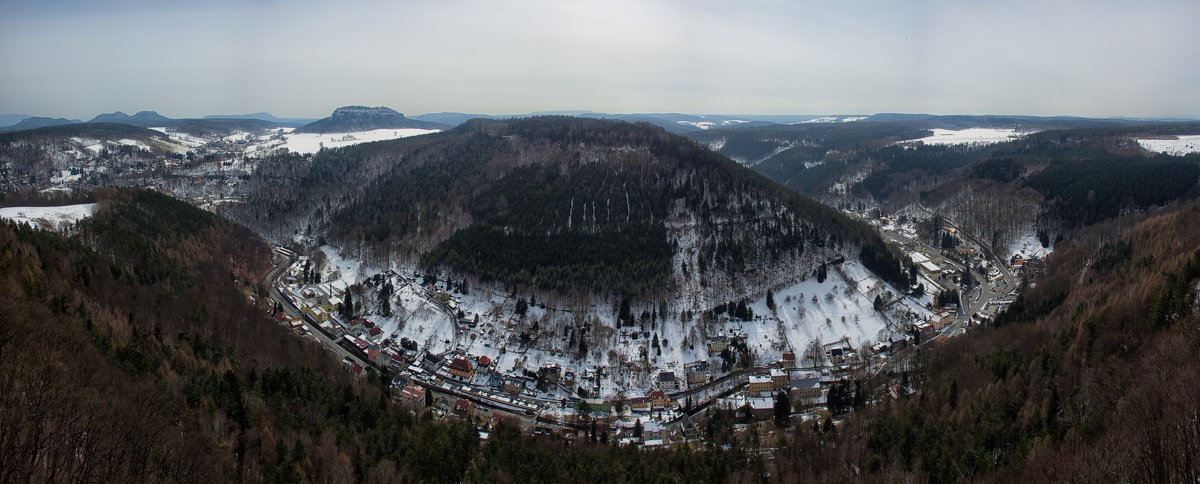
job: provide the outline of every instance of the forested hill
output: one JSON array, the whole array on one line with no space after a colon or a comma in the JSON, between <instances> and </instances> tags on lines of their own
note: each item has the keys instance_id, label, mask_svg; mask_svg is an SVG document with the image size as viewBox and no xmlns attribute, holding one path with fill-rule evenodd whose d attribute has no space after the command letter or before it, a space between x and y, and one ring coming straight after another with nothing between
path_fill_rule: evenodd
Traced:
<instances>
[{"instance_id":1,"label":"forested hill","mask_svg":"<svg viewBox=\"0 0 1200 484\"><path fill-rule=\"evenodd\" d=\"M1160 124L1047 131L1031 134L1010 142L956 155L963 162L956 168L932 175L918 173L918 168L907 169L908 177L866 177L859 192L897 200L907 190L909 197L950 220L966 231L981 236L998 248L1007 247L1022 237L1038 232L1047 240L1070 235L1091 225L1129 213L1152 210L1200 195L1200 155L1195 153L1179 156L1151 152L1141 146L1140 140L1200 133L1200 123L1168 123ZM953 154L953 150L921 147L896 153L904 163L889 161L889 167L879 171L892 172L919 165L913 163L941 153Z\"/></svg>"},{"instance_id":2,"label":"forested hill","mask_svg":"<svg viewBox=\"0 0 1200 484\"><path fill-rule=\"evenodd\" d=\"M566 117L542 117L517 120L475 120L443 133L320 152L309 161L296 157L268 160L249 183L258 187L237 217L269 232L280 215L309 219L313 232L348 246L372 248L379 258L419 260L426 267L454 270L512 284L529 284L556 290L578 289L635 294L691 287L698 291L744 291L782 276L800 274L836 257L863 258L865 264L889 280L903 285L901 264L868 227L812 200L784 188L694 142L646 124ZM296 194L279 193L270 188L294 183Z\"/></svg>"},{"instance_id":3,"label":"forested hill","mask_svg":"<svg viewBox=\"0 0 1200 484\"><path fill-rule=\"evenodd\" d=\"M166 140L167 136L160 132L127 124L115 123L76 123L62 125L50 126L8 133L0 133L0 143L11 143L19 141L52 141L78 137L107 140L112 140L125 138L142 140L155 139Z\"/></svg>"},{"instance_id":4,"label":"forested hill","mask_svg":"<svg viewBox=\"0 0 1200 484\"><path fill-rule=\"evenodd\" d=\"M485 447L473 425L463 422L437 422L426 411L415 415L393 402L386 387L374 373L356 381L328 350L290 333L266 315L266 305L254 306L248 296L261 296L260 282L269 265L269 247L249 230L153 191L99 191L95 195L99 208L66 235L0 221L0 292L8 305L0 314L0 482L507 482L515 479L565 482L699 480L762 475L765 461L737 449L730 452L683 450L652 452L581 442L565 449L563 441L535 441L511 424L498 424Z\"/></svg>"},{"instance_id":5,"label":"forested hill","mask_svg":"<svg viewBox=\"0 0 1200 484\"><path fill-rule=\"evenodd\" d=\"M915 205L932 211L1001 250L1037 232L1052 238L1122 214L1161 206L1194 195L1200 175L1200 156L1153 153L1142 146L1144 141L1200 134L1200 123L1058 118L926 116L887 115L854 122L712 130L688 135L770 178L831 205L860 209L879 208L883 215L913 215ZM946 127L1009 130L1008 138L953 144L914 142Z\"/></svg>"},{"instance_id":6,"label":"forested hill","mask_svg":"<svg viewBox=\"0 0 1200 484\"><path fill-rule=\"evenodd\" d=\"M1056 221L1064 229L1081 227L1134 210L1161 205L1194 194L1200 177L1200 155L1174 156L1147 153L1135 139L1200 133L1200 123L1173 123L1145 126L1084 129L1040 132L996 148L968 169L966 175L970 179L997 182L1019 188L1028 187L1038 192L1045 200L1045 218Z\"/></svg>"}]
</instances>

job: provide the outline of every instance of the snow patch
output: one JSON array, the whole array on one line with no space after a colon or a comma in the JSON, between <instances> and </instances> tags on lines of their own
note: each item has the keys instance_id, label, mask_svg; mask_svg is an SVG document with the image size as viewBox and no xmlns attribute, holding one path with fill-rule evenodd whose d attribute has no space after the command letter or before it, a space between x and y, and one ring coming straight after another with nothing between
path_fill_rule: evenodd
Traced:
<instances>
[{"instance_id":1,"label":"snow patch","mask_svg":"<svg viewBox=\"0 0 1200 484\"><path fill-rule=\"evenodd\" d=\"M1027 234L1008 247L1007 258L1011 259L1015 256L1019 255L1024 261L1033 258L1043 258L1053 251L1053 245L1047 249L1043 247L1035 234Z\"/></svg>"}]
</instances>

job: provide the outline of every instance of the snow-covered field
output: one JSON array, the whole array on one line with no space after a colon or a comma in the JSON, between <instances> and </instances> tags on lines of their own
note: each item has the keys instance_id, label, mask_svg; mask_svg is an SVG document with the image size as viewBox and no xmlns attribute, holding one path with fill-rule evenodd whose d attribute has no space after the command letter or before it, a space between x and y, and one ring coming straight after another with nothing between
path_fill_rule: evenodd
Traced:
<instances>
[{"instance_id":1,"label":"snow-covered field","mask_svg":"<svg viewBox=\"0 0 1200 484\"><path fill-rule=\"evenodd\" d=\"M1137 141L1141 146L1147 150L1158 153L1164 153L1176 156L1181 156L1191 153L1200 152L1200 135L1185 135L1175 137L1175 139L1138 139Z\"/></svg>"},{"instance_id":2,"label":"snow-covered field","mask_svg":"<svg viewBox=\"0 0 1200 484\"><path fill-rule=\"evenodd\" d=\"M21 223L28 223L39 228L54 229L59 229L77 221L91 216L94 212L96 205L95 203L45 207L8 207L0 208L0 218Z\"/></svg>"},{"instance_id":3,"label":"snow-covered field","mask_svg":"<svg viewBox=\"0 0 1200 484\"><path fill-rule=\"evenodd\" d=\"M322 147L329 148L334 148L369 142L388 140L438 132L438 130L407 128L409 129L381 129L361 132L347 133L287 133L285 143L276 147L287 148L290 152L305 154L318 152Z\"/></svg>"},{"instance_id":4,"label":"snow-covered field","mask_svg":"<svg viewBox=\"0 0 1200 484\"><path fill-rule=\"evenodd\" d=\"M791 124L804 124L827 123L845 123L858 121L869 118L867 116L824 116L794 123Z\"/></svg>"},{"instance_id":5,"label":"snow-covered field","mask_svg":"<svg viewBox=\"0 0 1200 484\"><path fill-rule=\"evenodd\" d=\"M972 145L1001 143L1014 140L1027 133L1020 133L1013 129L972 128L961 130L933 129L934 134L925 138L903 141L902 144L921 142L925 144L938 145L972 144Z\"/></svg>"}]
</instances>

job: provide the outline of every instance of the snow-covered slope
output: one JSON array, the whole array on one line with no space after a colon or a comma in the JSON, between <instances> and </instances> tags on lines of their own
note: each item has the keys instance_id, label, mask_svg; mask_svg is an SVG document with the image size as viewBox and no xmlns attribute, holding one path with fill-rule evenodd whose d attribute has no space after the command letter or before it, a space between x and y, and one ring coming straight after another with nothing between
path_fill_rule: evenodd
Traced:
<instances>
[{"instance_id":1,"label":"snow-covered slope","mask_svg":"<svg viewBox=\"0 0 1200 484\"><path fill-rule=\"evenodd\" d=\"M89 217L95 212L96 203L72 205L43 207L8 207L0 208L0 218L21 223L28 223L36 227L50 229L61 229L82 219Z\"/></svg>"},{"instance_id":2,"label":"snow-covered slope","mask_svg":"<svg viewBox=\"0 0 1200 484\"><path fill-rule=\"evenodd\" d=\"M290 152L305 154L314 153L323 148L335 148L370 142L401 138L437 132L440 130L432 129L400 128L396 129L379 129L368 131L348 133L290 133L285 136L286 142L272 147L279 148L287 148Z\"/></svg>"},{"instance_id":3,"label":"snow-covered slope","mask_svg":"<svg viewBox=\"0 0 1200 484\"><path fill-rule=\"evenodd\" d=\"M499 370L514 374L552 364L580 376L593 368L605 368L608 375L598 392L603 396L648 394L659 371L673 371L682 376L688 363L702 360L719 369L722 360L707 353L707 339L716 336L744 338L756 365L765 365L778 360L785 351L800 355L814 343L830 343L841 340L861 349L901 331L904 324L931 314L920 302L905 298L880 313L873 309L874 297L895 301L897 292L854 261L832 267L824 283L811 278L782 285L773 292L774 312L768 307L765 294L746 303L755 316L751 321L732 320L726 314L705 322L699 313L686 315L669 305L665 313L657 313L657 307L633 308L633 313L654 309L658 319L621 327L613 309L605 304L576 306L569 301L537 302L522 316L516 314L516 298L529 300L527 295L514 296L491 286L473 284L464 295L440 279L433 290L423 286L411 269L396 266L388 277L396 290L390 304L395 314L384 317L375 310L377 289L369 289L355 301L369 306L367 318L379 324L384 336L396 341L406 337L433 354L454 351L475 356L488 356ZM389 274L385 268L371 266L327 245L319 250L323 253L322 280L334 288L344 288L374 279L376 274ZM476 327L459 326L455 312L461 310L466 320L480 320ZM579 353L578 336L586 325L587 354ZM445 293L447 308L429 301L434 293ZM554 393L538 396L556 399L565 396ZM652 342L659 341L660 351Z\"/></svg>"}]
</instances>

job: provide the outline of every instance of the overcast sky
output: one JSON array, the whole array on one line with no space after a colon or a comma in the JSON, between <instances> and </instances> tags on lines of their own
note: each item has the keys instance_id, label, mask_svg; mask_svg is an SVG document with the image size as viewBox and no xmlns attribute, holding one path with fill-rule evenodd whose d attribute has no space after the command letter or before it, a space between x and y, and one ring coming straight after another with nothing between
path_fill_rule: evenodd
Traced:
<instances>
[{"instance_id":1,"label":"overcast sky","mask_svg":"<svg viewBox=\"0 0 1200 484\"><path fill-rule=\"evenodd\" d=\"M554 110L591 110L613 113L651 112L791 114L868 114L877 112L1168 117L1200 117L1200 1L906 1L794 0L760 1L440 0L412 2L356 1L221 1L199 2L0 0L0 112L89 119L100 112L154 110L171 118L267 111L283 117L323 117L342 104L386 105L407 114L448 111L501 114Z\"/></svg>"}]
</instances>

